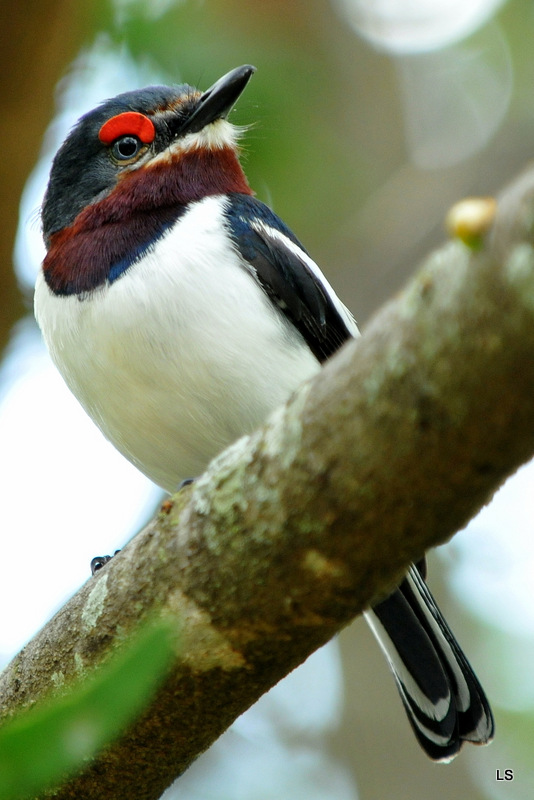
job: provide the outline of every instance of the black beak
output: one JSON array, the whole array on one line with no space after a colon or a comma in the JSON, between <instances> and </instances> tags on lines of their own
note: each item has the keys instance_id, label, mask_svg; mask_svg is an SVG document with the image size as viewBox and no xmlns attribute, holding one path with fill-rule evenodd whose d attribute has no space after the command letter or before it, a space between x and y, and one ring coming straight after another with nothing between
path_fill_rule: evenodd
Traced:
<instances>
[{"instance_id":1,"label":"black beak","mask_svg":"<svg viewBox=\"0 0 534 800\"><path fill-rule=\"evenodd\" d=\"M193 112L180 129L178 135L197 132L201 130L210 123L218 119L226 117L233 107L244 90L249 80L256 68L250 65L244 65L233 70L223 76L201 96Z\"/></svg>"}]
</instances>

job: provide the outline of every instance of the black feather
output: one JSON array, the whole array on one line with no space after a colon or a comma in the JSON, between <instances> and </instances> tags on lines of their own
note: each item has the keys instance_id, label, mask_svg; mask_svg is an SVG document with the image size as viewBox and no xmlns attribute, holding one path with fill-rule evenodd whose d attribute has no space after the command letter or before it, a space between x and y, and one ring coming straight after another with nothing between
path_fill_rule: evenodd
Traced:
<instances>
[{"instance_id":1,"label":"black feather","mask_svg":"<svg viewBox=\"0 0 534 800\"><path fill-rule=\"evenodd\" d=\"M369 612L369 622L389 661L407 714L418 741L431 759L445 761L454 757L464 742L486 743L493 737L494 724L490 708L483 691L466 658L445 621L425 583L426 565L424 559L412 567L399 588ZM301 334L318 360L323 362L337 351L355 332L339 309L337 301L307 262L307 253L296 237L271 210L253 197L235 194L230 196L226 209L228 229L241 258L276 307Z\"/></svg>"},{"instance_id":2,"label":"black feather","mask_svg":"<svg viewBox=\"0 0 534 800\"><path fill-rule=\"evenodd\" d=\"M429 757L435 760L447 761L454 757L465 741L482 744L489 742L493 736L494 722L487 699L470 665L438 608L418 568L412 565L407 576L394 593L373 607L371 614L377 618L383 630L377 629L370 618L371 626L386 654L396 680L402 700L417 739Z\"/></svg>"},{"instance_id":3,"label":"black feather","mask_svg":"<svg viewBox=\"0 0 534 800\"><path fill-rule=\"evenodd\" d=\"M286 225L264 204L249 195L231 194L226 209L227 224L230 234L239 253L258 282L277 308L299 331L318 360L322 363L340 348L353 334L340 314L331 295L298 252L308 257L306 250ZM297 252L284 244L284 238L298 248ZM273 235L270 230L278 232L281 236Z\"/></svg>"}]
</instances>

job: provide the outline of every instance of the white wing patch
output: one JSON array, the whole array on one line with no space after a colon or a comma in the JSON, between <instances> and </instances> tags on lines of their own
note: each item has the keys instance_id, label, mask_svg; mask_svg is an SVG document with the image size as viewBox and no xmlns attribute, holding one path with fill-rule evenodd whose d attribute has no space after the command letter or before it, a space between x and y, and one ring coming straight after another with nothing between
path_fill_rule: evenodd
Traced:
<instances>
[{"instance_id":1,"label":"white wing patch","mask_svg":"<svg viewBox=\"0 0 534 800\"><path fill-rule=\"evenodd\" d=\"M357 324L352 314L340 300L331 286L315 262L297 245L282 232L256 218L246 222L259 234L270 238L281 243L284 247L295 255L313 275L316 280L322 287L325 293L330 299L332 303L345 325L348 331L354 338L360 336Z\"/></svg>"}]
</instances>

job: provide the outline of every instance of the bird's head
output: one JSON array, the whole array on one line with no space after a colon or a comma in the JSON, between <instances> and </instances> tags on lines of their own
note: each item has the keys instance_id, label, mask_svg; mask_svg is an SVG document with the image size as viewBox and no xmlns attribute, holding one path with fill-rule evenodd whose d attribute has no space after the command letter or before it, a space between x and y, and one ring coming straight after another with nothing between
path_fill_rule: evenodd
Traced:
<instances>
[{"instance_id":1,"label":"bird's head","mask_svg":"<svg viewBox=\"0 0 534 800\"><path fill-rule=\"evenodd\" d=\"M246 65L229 72L203 93L188 85L154 86L121 94L103 103L80 119L55 156L42 209L43 234L49 253L42 266L49 285L60 295L83 291L100 284L104 276L102 253L111 249L109 262L119 259L136 245L135 238L147 238L187 204L210 195L234 192L252 193L238 160L237 141L239 130L226 119L256 68ZM95 263L99 264L101 276L91 274ZM74 258L78 264L75 275L71 274Z\"/></svg>"}]
</instances>

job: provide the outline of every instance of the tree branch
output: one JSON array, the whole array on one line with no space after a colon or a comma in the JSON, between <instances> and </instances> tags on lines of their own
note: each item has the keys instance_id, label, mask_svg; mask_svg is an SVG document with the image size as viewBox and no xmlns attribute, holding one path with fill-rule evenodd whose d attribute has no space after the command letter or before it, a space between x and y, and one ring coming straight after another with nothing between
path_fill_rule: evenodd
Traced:
<instances>
[{"instance_id":1,"label":"tree branch","mask_svg":"<svg viewBox=\"0 0 534 800\"><path fill-rule=\"evenodd\" d=\"M205 475L166 504L155 520L94 578L83 587L5 670L0 681L4 717L48 694L51 686L90 672L138 626L140 619L155 613L173 615L182 630L182 648L171 673L143 717L79 776L54 793L55 798L154 798L248 706L398 580L410 561L420 558L427 548L445 541L486 503L503 480L534 453L534 173L528 172L501 197L495 223L477 252L454 240L432 255L407 288L374 317L360 342L351 343L254 435L239 441L211 464Z\"/></svg>"}]
</instances>

